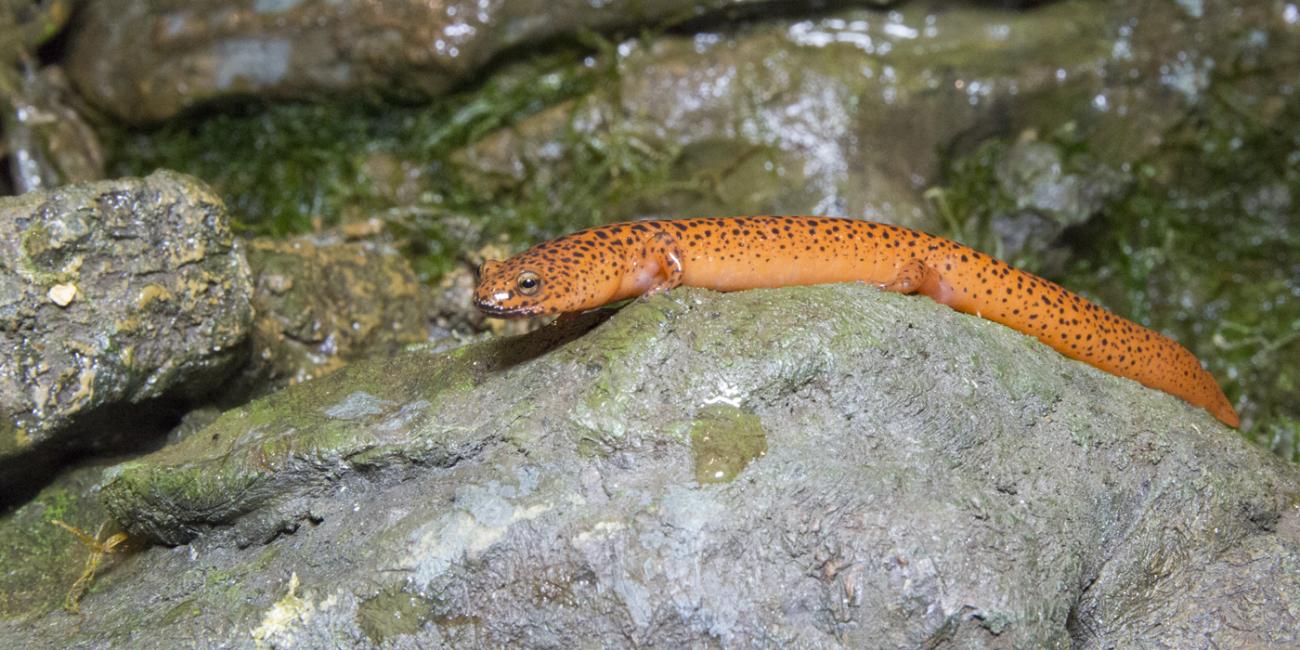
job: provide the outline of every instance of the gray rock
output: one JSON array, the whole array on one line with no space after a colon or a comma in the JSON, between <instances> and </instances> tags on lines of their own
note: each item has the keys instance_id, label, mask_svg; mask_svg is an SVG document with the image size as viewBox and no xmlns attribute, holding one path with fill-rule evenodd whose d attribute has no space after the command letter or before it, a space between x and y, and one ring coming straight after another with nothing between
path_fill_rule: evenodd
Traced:
<instances>
[{"instance_id":1,"label":"gray rock","mask_svg":"<svg viewBox=\"0 0 1300 650\"><path fill-rule=\"evenodd\" d=\"M245 95L287 98L308 98L331 94L435 95L462 81L502 50L586 29L600 30L652 22L674 22L725 6L750 3L755 0L507 0L500 2L458 0L370 2L356 1L248 0L156 3L146 0L110 0L87 4L70 38L69 73L89 99L122 120L137 123L161 120L191 106L218 98Z\"/></svg>"},{"instance_id":2,"label":"gray rock","mask_svg":"<svg viewBox=\"0 0 1300 650\"><path fill-rule=\"evenodd\" d=\"M115 446L100 419L109 408L130 420L143 417L126 406L151 400L191 398L211 390L246 358L242 345L251 327L251 278L220 199L194 178L160 171L146 178L106 181L0 199L0 474L5 485L33 455L68 449ZM122 433L139 437L144 420L138 419Z\"/></svg>"},{"instance_id":3,"label":"gray rock","mask_svg":"<svg viewBox=\"0 0 1300 650\"><path fill-rule=\"evenodd\" d=\"M170 543L111 561L81 605L82 619L53 614L0 623L4 645L266 647L699 647L1285 647L1300 643L1293 610L1300 593L1300 473L1178 399L1066 359L1024 335L924 300L843 285L723 294L687 289L632 304L586 333L596 318L436 354L423 350L365 362L234 410L174 445L103 472L102 493L109 511L136 536Z\"/></svg>"}]
</instances>

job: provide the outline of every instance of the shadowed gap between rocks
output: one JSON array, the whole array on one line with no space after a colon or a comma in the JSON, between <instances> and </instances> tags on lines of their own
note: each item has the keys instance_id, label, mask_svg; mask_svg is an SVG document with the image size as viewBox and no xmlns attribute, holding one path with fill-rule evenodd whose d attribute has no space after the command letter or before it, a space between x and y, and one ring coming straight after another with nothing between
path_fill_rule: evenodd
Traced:
<instances>
[{"instance_id":1,"label":"shadowed gap between rocks","mask_svg":"<svg viewBox=\"0 0 1300 650\"><path fill-rule=\"evenodd\" d=\"M66 472L84 463L107 457L120 458L124 455L146 454L165 446L168 434L194 406L187 400L163 397L136 403L114 403L78 417L68 430L73 434L65 441L55 440L39 443L9 461L11 469L0 475L0 514L6 513L28 501Z\"/></svg>"}]
</instances>

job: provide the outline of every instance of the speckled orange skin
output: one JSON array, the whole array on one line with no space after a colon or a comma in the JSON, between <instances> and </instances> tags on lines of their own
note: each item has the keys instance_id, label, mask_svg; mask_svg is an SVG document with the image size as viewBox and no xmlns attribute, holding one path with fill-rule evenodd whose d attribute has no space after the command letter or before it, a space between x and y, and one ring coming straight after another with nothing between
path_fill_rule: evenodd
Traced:
<instances>
[{"instance_id":1,"label":"speckled orange skin","mask_svg":"<svg viewBox=\"0 0 1300 650\"><path fill-rule=\"evenodd\" d=\"M904 293L920 293L960 311L977 315L1031 335L1069 357L1172 394L1204 408L1230 427L1239 427L1239 417L1215 381L1188 350L1167 337L1118 316L1053 283L950 240L899 227L860 220L820 217L733 217L630 222L589 229L542 243L504 262L485 262L474 301L482 311L502 318L581 311L623 299L687 285L725 291L857 281ZM537 280L534 286L521 288L520 276Z\"/></svg>"}]
</instances>

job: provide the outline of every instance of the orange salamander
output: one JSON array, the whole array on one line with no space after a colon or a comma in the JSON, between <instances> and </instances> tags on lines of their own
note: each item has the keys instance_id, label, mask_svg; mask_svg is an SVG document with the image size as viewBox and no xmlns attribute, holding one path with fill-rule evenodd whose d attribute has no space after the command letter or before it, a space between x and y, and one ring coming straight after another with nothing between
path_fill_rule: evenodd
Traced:
<instances>
[{"instance_id":1,"label":"orange salamander","mask_svg":"<svg viewBox=\"0 0 1300 650\"><path fill-rule=\"evenodd\" d=\"M953 241L901 227L855 219L802 216L768 216L635 221L587 229L539 244L505 261L488 261L482 265L474 304L485 313L502 318L583 311L631 297L647 295L685 285L724 291L858 281L903 294L920 293L962 312L978 315L1036 337L1062 354L1176 396L1206 409L1229 427L1239 427L1239 417L1212 376L1188 350L1166 336L1118 316L1053 283Z\"/></svg>"}]
</instances>

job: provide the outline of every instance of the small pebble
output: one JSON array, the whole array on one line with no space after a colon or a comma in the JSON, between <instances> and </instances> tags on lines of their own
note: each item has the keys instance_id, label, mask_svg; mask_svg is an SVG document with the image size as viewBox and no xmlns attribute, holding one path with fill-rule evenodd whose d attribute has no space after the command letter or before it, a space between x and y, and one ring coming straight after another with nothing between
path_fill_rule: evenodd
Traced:
<instances>
[{"instance_id":1,"label":"small pebble","mask_svg":"<svg viewBox=\"0 0 1300 650\"><path fill-rule=\"evenodd\" d=\"M50 288L47 295L51 301L61 307L66 307L75 299L77 292L76 285L68 283L69 284L59 284Z\"/></svg>"}]
</instances>

